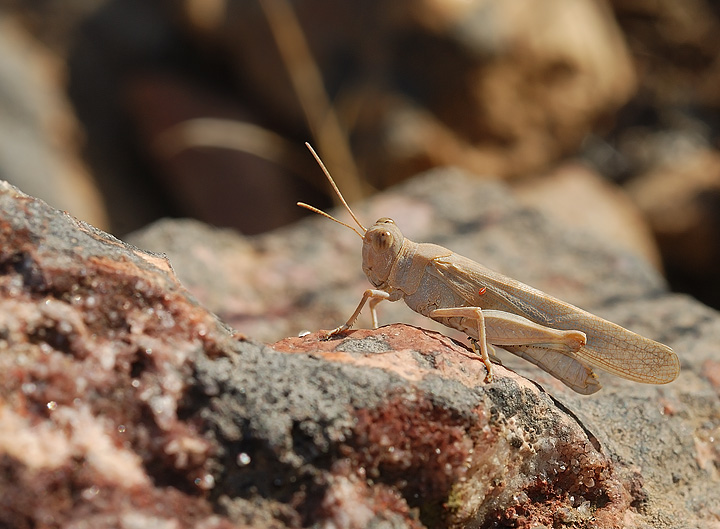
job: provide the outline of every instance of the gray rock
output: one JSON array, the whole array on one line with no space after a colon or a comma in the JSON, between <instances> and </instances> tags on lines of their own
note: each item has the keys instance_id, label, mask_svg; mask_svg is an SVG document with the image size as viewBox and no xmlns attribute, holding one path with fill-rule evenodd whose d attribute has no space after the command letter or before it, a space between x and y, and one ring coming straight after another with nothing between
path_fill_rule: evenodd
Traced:
<instances>
[{"instance_id":1,"label":"gray rock","mask_svg":"<svg viewBox=\"0 0 720 529\"><path fill-rule=\"evenodd\" d=\"M518 204L504 186L490 182L477 182L455 170L436 170L354 207L365 225L382 216L391 216L411 240L439 243L499 271L674 348L681 359L682 371L678 380L667 386L646 386L603 375L603 390L589 398L577 395L541 371L510 355L500 356L506 365L540 383L564 410L569 411L598 442L603 453L618 463L617 472L641 488L631 510L633 523L662 527L701 526L717 514L720 504L717 467L720 456L718 442L720 377L717 345L720 322L717 312L687 297L669 293L663 279L641 258L614 248L566 225L557 225L539 213ZM202 299L210 299L212 309L242 332L272 343L281 336L295 335L305 329L333 328L346 320L369 284L360 270L360 240L348 230L319 217L258 238L228 242L228 234L217 235L225 242L217 245L212 230L195 224L163 223L132 239L139 245L169 252L185 284ZM402 303L382 303L378 308L381 323L406 322L462 338L407 309ZM184 247L183 255L172 253L172 247L154 244L155 236L173 240L172 245ZM229 293L225 299L207 285L217 282ZM359 327L369 326L368 315L360 315ZM192 267L192 273L182 275L184 266ZM344 219L343 212L332 212Z\"/></svg>"},{"instance_id":2,"label":"gray rock","mask_svg":"<svg viewBox=\"0 0 720 529\"><path fill-rule=\"evenodd\" d=\"M0 188L0 433L0 526L29 527L50 522L61 527L118 525L244 527L460 527L513 526L678 527L707 526L718 511L717 475L720 368L715 348L720 320L715 312L686 297L673 295L640 258L620 254L516 204L510 194L497 184L473 182L455 171L436 171L357 207L363 219L392 215L411 239L436 241L674 347L683 361L679 381L662 387L640 385L609 377L601 393L583 398L524 362L495 366L496 380L485 384L485 366L445 334L401 324L356 331L342 339L323 341L318 333L283 340L269 347L240 334L271 341L304 328L334 327L353 310L366 283L359 272L358 236L319 217L261 238L242 239L192 223L168 221L132 239L138 246L167 251L180 280L163 256L129 246L3 184ZM386 322L402 316L390 303L380 316ZM195 301L209 299L221 320ZM228 316L239 333L221 321Z\"/></svg>"}]
</instances>

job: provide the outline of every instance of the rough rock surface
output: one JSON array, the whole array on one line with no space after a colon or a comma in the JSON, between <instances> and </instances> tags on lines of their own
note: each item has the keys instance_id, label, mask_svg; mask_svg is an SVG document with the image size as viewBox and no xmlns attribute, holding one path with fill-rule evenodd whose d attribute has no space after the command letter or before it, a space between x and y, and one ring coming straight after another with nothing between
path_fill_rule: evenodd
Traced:
<instances>
[{"instance_id":1,"label":"rough rock surface","mask_svg":"<svg viewBox=\"0 0 720 529\"><path fill-rule=\"evenodd\" d=\"M717 342L720 338L720 318L717 312L685 296L670 294L661 278L644 259L576 229L572 223L557 224L535 210L520 205L506 188L495 183L477 182L457 170L437 170L392 189L354 208L365 225L382 216L392 216L407 236L416 241L434 242L675 348L681 358L682 370L679 380L668 386L644 386L609 376L602 378L605 389L589 398L574 394L559 382L512 355L501 356L504 363L538 382L579 418L613 460L642 473L646 499L636 503L640 521L656 527L686 527L684 519L697 520L699 526L712 524L718 517L720 483L718 479L720 410ZM271 342L306 330L330 329L345 321L369 284L360 269L360 240L348 230L319 217L256 239L239 238L226 231L215 231L192 221L166 221L132 239L141 246L168 252L183 283L210 307L243 333ZM381 323L406 322L465 340L409 310L401 303L382 303L378 308ZM368 327L370 318L362 313L358 327ZM343 212L332 212L346 220Z\"/></svg>"},{"instance_id":2,"label":"rough rock surface","mask_svg":"<svg viewBox=\"0 0 720 529\"><path fill-rule=\"evenodd\" d=\"M446 526L659 527L712 526L718 519L718 446L720 371L715 345L720 337L718 314L687 298L670 295L645 263L548 224L541 215L519 208L501 186L470 183L462 174L440 170L357 209L366 218L392 213L413 239L429 238L450 246L464 234L469 248L483 249L495 268L504 260L505 271L590 308L601 307L603 315L670 344L680 353L684 369L677 383L659 388L609 379L603 392L590 398L576 396L526 365L522 366L541 386L497 365L495 382L484 384L484 366L444 334L401 325L351 333L339 340L319 341L317 334L283 339L270 348L232 331L187 293L164 258L127 245L2 184L0 194L0 525L10 527L301 527L442 527ZM363 287L346 284L358 268L358 237L320 218L260 239L248 240L186 223L164 224L134 240L183 250L171 258L181 278L198 296L226 309L217 290L233 272L242 279L225 285L225 296L236 296L234 327L251 337L283 332L299 323L335 325L354 305ZM540 249L556 257L552 268L544 261L528 269L528 255L546 256ZM569 274L583 257L585 268Z\"/></svg>"}]
</instances>

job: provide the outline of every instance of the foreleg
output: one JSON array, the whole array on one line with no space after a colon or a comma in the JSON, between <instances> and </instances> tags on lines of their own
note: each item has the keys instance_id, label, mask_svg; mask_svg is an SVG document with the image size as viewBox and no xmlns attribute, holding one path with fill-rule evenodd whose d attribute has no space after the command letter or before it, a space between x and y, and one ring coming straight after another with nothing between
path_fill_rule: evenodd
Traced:
<instances>
[{"instance_id":1,"label":"foreleg","mask_svg":"<svg viewBox=\"0 0 720 529\"><path fill-rule=\"evenodd\" d=\"M369 289L365 291L361 300L357 307L346 323L328 333L326 337L329 338L350 329L355 323L360 314L363 307L369 300L369 304L373 328L378 328L378 323L376 309L377 304L382 301L390 298L390 294L384 291L375 289Z\"/></svg>"}]
</instances>

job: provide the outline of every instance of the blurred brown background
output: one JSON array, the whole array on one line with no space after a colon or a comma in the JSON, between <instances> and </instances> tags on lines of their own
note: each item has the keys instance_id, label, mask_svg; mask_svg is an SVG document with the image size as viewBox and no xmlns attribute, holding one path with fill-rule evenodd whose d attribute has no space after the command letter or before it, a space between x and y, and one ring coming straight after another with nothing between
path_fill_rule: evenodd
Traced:
<instances>
[{"instance_id":1,"label":"blurred brown background","mask_svg":"<svg viewBox=\"0 0 720 529\"><path fill-rule=\"evenodd\" d=\"M302 145L309 140L316 146L349 200L383 189L431 167L454 164L483 178L506 179L522 198L562 220L632 247L665 272L673 288L720 308L720 155L718 151L718 120L720 105L720 5L706 1L478 0L364 1L286 0L0 0L0 178L120 237L164 216L191 217L253 235L284 225L306 214L294 205L299 199L326 208L333 203L321 173Z\"/></svg>"}]
</instances>

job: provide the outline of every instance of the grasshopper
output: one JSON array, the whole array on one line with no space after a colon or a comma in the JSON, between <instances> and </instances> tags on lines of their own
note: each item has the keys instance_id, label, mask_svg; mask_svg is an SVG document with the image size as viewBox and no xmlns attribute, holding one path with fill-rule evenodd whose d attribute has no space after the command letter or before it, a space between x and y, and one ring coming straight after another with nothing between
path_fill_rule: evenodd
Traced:
<instances>
[{"instance_id":1,"label":"grasshopper","mask_svg":"<svg viewBox=\"0 0 720 529\"><path fill-rule=\"evenodd\" d=\"M310 205L299 201L299 205L351 229L363 239L362 268L373 288L365 291L359 304L346 323L328 333L328 338L346 331L353 326L365 304L369 305L373 328L378 326L376 307L382 300L395 301L402 299L414 311L468 335L473 349L487 369L486 383L492 381L493 371L490 356L495 354L492 346L499 346L540 367L578 393L591 395L602 387L592 368L598 368L623 378L641 383L664 384L673 381L679 375L679 360L673 350L667 346L644 337L459 255L439 245L413 242L404 237L392 218L380 218L368 230L362 225L346 202L324 164L310 145L306 143L342 203L362 232Z\"/></svg>"}]
</instances>

